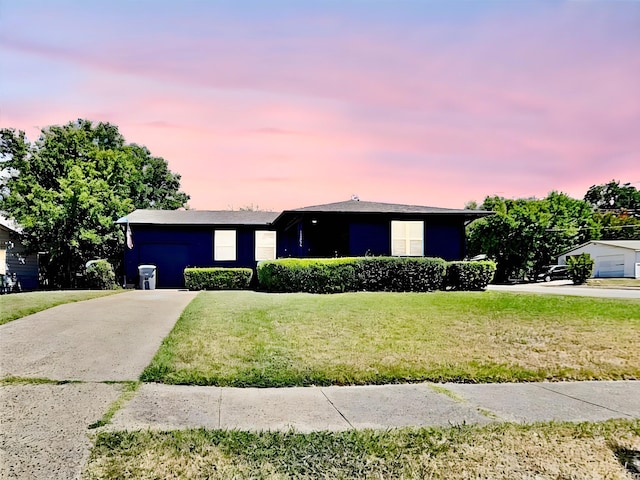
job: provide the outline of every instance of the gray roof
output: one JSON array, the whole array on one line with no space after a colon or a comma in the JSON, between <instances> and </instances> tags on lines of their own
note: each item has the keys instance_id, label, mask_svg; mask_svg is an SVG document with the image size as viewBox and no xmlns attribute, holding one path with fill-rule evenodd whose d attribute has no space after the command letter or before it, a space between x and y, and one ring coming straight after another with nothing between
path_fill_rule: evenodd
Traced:
<instances>
[{"instance_id":1,"label":"gray roof","mask_svg":"<svg viewBox=\"0 0 640 480\"><path fill-rule=\"evenodd\" d=\"M17 233L22 233L22 229L14 220L4 217L6 216L0 215L0 226Z\"/></svg>"},{"instance_id":2,"label":"gray roof","mask_svg":"<svg viewBox=\"0 0 640 480\"><path fill-rule=\"evenodd\" d=\"M640 251L640 240L597 240L591 242L594 243L610 246L629 249L637 251Z\"/></svg>"},{"instance_id":3,"label":"gray roof","mask_svg":"<svg viewBox=\"0 0 640 480\"><path fill-rule=\"evenodd\" d=\"M239 211L176 210L136 210L125 217L120 218L116 223L123 224L128 222L132 224L161 225L270 225L280 216L284 215L309 212L340 213L366 213L377 214L381 213L402 214L449 214L462 215L468 218L476 218L494 213L492 212L477 210L454 209L435 207L384 203L353 200L307 207L281 212Z\"/></svg>"},{"instance_id":4,"label":"gray roof","mask_svg":"<svg viewBox=\"0 0 640 480\"><path fill-rule=\"evenodd\" d=\"M120 218L116 223L122 224L131 223L129 224L164 225L268 225L272 223L279 214L279 212L245 211L218 211L196 210L143 210L139 209L131 213L125 217Z\"/></svg>"},{"instance_id":5,"label":"gray roof","mask_svg":"<svg viewBox=\"0 0 640 480\"><path fill-rule=\"evenodd\" d=\"M392 213L409 214L413 213L420 214L454 214L477 215L488 215L494 212L481 210L452 209L446 208L426 206L395 204L354 200L345 201L315 206L311 206L287 211L290 212L321 212L344 213Z\"/></svg>"},{"instance_id":6,"label":"gray roof","mask_svg":"<svg viewBox=\"0 0 640 480\"><path fill-rule=\"evenodd\" d=\"M636 251L640 251L640 240L591 240L571 248L561 253L558 257L561 257L571 252L591 244L598 244L602 245L628 249Z\"/></svg>"}]
</instances>

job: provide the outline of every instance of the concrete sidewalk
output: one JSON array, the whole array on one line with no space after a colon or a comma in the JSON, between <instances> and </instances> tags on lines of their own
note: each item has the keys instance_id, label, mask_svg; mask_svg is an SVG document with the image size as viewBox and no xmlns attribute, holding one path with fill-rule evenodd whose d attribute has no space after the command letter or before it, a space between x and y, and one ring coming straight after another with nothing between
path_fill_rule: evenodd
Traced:
<instances>
[{"instance_id":1,"label":"concrete sidewalk","mask_svg":"<svg viewBox=\"0 0 640 480\"><path fill-rule=\"evenodd\" d=\"M616 418L640 418L640 381L602 381L596 382L523 383L517 384L424 384L338 387L267 388L266 389L175 386L144 383L130 402L115 415L107 430L135 430L142 429L165 430L191 428L258 430L338 431L356 428L384 429L409 426L446 426L464 424L482 424L498 421L527 422L548 421L600 421Z\"/></svg>"}]
</instances>

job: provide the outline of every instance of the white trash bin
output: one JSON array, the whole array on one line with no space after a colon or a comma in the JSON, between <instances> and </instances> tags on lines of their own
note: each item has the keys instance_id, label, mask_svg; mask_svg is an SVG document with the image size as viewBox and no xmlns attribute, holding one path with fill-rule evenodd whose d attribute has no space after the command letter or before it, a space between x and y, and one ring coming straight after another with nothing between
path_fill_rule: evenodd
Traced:
<instances>
[{"instance_id":1,"label":"white trash bin","mask_svg":"<svg viewBox=\"0 0 640 480\"><path fill-rule=\"evenodd\" d=\"M140 281L139 287L143 290L154 290L156 287L156 275L157 267L154 265L139 265L138 269Z\"/></svg>"}]
</instances>

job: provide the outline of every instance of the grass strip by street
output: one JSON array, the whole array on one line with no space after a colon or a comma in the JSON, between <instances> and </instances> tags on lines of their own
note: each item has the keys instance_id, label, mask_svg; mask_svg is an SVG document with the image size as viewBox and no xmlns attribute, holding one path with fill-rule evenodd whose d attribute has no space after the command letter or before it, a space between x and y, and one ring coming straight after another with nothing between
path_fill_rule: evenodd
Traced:
<instances>
[{"instance_id":1,"label":"grass strip by street","mask_svg":"<svg viewBox=\"0 0 640 480\"><path fill-rule=\"evenodd\" d=\"M11 385L36 385L49 384L60 385L78 383L83 383L76 380L54 380L45 378L35 377L32 378L28 377L20 377L12 376L8 377L0 378L0 386Z\"/></svg>"},{"instance_id":2,"label":"grass strip by street","mask_svg":"<svg viewBox=\"0 0 640 480\"><path fill-rule=\"evenodd\" d=\"M186 479L244 479L330 478L343 479L388 478L484 478L518 480L534 478L540 480L564 478L579 479L632 479L636 468L640 468L640 420L614 420L600 423L540 423L525 425L498 423L480 427L466 425L443 428L400 429L387 431L357 430L336 433L324 432L304 434L293 432L261 432L190 430L159 432L148 431L99 433L83 476L84 480L96 480L120 478L152 479L163 478Z\"/></svg>"},{"instance_id":3,"label":"grass strip by street","mask_svg":"<svg viewBox=\"0 0 640 480\"><path fill-rule=\"evenodd\" d=\"M133 398L140 385L140 382L134 381L128 381L126 382L106 382L109 383L114 383L121 384L123 387L119 396L109 407L102 417L102 418L88 426L89 429L95 429L109 424L115 413L123 407L125 403Z\"/></svg>"},{"instance_id":4,"label":"grass strip by street","mask_svg":"<svg viewBox=\"0 0 640 480\"><path fill-rule=\"evenodd\" d=\"M106 290L104 291L54 291L28 292L16 294L2 295L0 298L0 325L4 324L16 319L63 304L91 299L121 292L125 290Z\"/></svg>"},{"instance_id":5,"label":"grass strip by street","mask_svg":"<svg viewBox=\"0 0 640 480\"><path fill-rule=\"evenodd\" d=\"M561 380L626 379L640 378L640 301L485 292L383 293L354 293L330 295L293 294L268 294L245 291L201 292L187 308L143 374L140 380L179 384L274 387L287 386L402 383L423 381L486 382Z\"/></svg>"},{"instance_id":6,"label":"grass strip by street","mask_svg":"<svg viewBox=\"0 0 640 480\"><path fill-rule=\"evenodd\" d=\"M587 286L602 288L636 288L640 289L640 279L624 278L593 278L587 280Z\"/></svg>"}]
</instances>

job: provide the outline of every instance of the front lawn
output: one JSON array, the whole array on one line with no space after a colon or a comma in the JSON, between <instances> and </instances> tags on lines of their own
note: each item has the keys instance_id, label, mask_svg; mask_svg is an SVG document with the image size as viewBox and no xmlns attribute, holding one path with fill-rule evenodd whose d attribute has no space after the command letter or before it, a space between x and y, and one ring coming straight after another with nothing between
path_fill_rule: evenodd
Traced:
<instances>
[{"instance_id":1,"label":"front lawn","mask_svg":"<svg viewBox=\"0 0 640 480\"><path fill-rule=\"evenodd\" d=\"M607 479L632 479L640 467L640 420L615 420L601 423L540 423L531 425L499 424L442 428L404 429L387 431L355 430L338 433L252 432L194 430L163 432L148 431L100 433L83 476L85 480L125 478L148 479L212 479L243 478L250 479L325 478L348 479L381 478L418 478L441 479L464 478L489 478L498 480Z\"/></svg>"},{"instance_id":2,"label":"front lawn","mask_svg":"<svg viewBox=\"0 0 640 480\"><path fill-rule=\"evenodd\" d=\"M0 298L0 325L4 324L10 321L62 304L86 300L120 292L122 290L109 290L107 291L55 291L29 292L14 294L2 295Z\"/></svg>"},{"instance_id":3,"label":"front lawn","mask_svg":"<svg viewBox=\"0 0 640 480\"><path fill-rule=\"evenodd\" d=\"M251 386L267 386L367 384L426 381L487 382L552 380L621 379L640 378L640 301L486 292L386 293L355 293L332 295L288 294L268 294L245 291L202 292L187 308L142 376L141 380L181 384Z\"/></svg>"}]
</instances>

